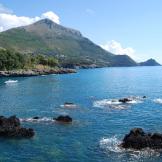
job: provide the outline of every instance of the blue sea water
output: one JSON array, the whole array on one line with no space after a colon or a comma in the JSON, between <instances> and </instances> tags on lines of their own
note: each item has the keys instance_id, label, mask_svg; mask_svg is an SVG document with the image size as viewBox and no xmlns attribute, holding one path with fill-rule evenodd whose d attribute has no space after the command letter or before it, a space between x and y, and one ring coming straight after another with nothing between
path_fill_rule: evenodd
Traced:
<instances>
[{"instance_id":1,"label":"blue sea water","mask_svg":"<svg viewBox=\"0 0 162 162\"><path fill-rule=\"evenodd\" d=\"M162 99L162 72L162 67L132 67L128 68L109 68L82 70L75 74L55 75L19 78L0 78L0 115L10 116L16 114L19 118L26 119L36 116L45 117L48 119L55 117L61 114L69 114L74 120L72 124L60 124L53 122L22 122L22 126L35 128L36 133L35 137L31 139L0 139L0 161L11 162L45 162L43 161L52 162L114 162L141 161L152 162L156 161L158 162L162 161L162 153L147 149L140 151L124 150L118 147L125 134L129 132L131 128L140 127L147 131L154 132L162 132ZM147 98L138 100L134 103L126 105L122 108L117 104L111 105L111 99L116 99L130 96L147 96ZM71 109L67 109L61 106L66 102L72 102L77 104L77 108ZM18 80L18 83L4 84L8 79Z\"/></svg>"}]
</instances>

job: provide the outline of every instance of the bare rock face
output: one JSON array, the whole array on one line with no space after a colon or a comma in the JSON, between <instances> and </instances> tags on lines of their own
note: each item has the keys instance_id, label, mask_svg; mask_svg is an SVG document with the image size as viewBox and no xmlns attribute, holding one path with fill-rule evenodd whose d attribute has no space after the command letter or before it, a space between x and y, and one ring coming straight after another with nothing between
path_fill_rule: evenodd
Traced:
<instances>
[{"instance_id":1,"label":"bare rock face","mask_svg":"<svg viewBox=\"0 0 162 162\"><path fill-rule=\"evenodd\" d=\"M4 117L5 116L0 116L0 137L18 137L29 138L34 136L34 134L35 134L33 129L29 128L29 129L21 127L20 121L16 116L12 116L8 118Z\"/></svg>"},{"instance_id":2,"label":"bare rock face","mask_svg":"<svg viewBox=\"0 0 162 162\"><path fill-rule=\"evenodd\" d=\"M64 116L60 115L59 117L53 119L56 120L58 122L67 123L71 123L72 122L72 118L71 117L67 115L68 116Z\"/></svg>"},{"instance_id":3,"label":"bare rock face","mask_svg":"<svg viewBox=\"0 0 162 162\"><path fill-rule=\"evenodd\" d=\"M142 128L135 128L131 130L129 134L125 135L125 136L121 145L121 147L128 149L134 149L139 150L145 148L158 149L162 149L162 134L156 133L145 133Z\"/></svg>"}]
</instances>

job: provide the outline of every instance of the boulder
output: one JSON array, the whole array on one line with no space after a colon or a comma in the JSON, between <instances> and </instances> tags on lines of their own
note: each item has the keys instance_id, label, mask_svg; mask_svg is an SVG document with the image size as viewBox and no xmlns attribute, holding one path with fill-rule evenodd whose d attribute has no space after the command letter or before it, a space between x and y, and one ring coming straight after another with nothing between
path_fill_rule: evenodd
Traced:
<instances>
[{"instance_id":1,"label":"boulder","mask_svg":"<svg viewBox=\"0 0 162 162\"><path fill-rule=\"evenodd\" d=\"M67 116L60 115L59 117L53 119L56 120L57 122L70 123L72 122L72 118L71 117L67 115Z\"/></svg>"},{"instance_id":2,"label":"boulder","mask_svg":"<svg viewBox=\"0 0 162 162\"><path fill-rule=\"evenodd\" d=\"M125 135L125 136L121 144L121 147L128 149L134 149L139 150L145 148L158 149L162 149L162 134L156 133L145 133L142 128L135 128L131 130L129 134Z\"/></svg>"},{"instance_id":3,"label":"boulder","mask_svg":"<svg viewBox=\"0 0 162 162\"><path fill-rule=\"evenodd\" d=\"M4 117L5 116L0 116L0 137L24 137L29 138L34 136L34 134L35 134L33 129L29 128L29 129L21 127L20 121L16 116L12 116L8 118Z\"/></svg>"}]
</instances>

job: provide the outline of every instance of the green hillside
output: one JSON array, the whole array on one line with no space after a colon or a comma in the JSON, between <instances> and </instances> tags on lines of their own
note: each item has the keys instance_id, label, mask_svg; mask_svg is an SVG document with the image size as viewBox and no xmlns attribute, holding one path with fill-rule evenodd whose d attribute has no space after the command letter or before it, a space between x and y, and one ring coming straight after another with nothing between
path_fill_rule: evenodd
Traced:
<instances>
[{"instance_id":1,"label":"green hillside","mask_svg":"<svg viewBox=\"0 0 162 162\"><path fill-rule=\"evenodd\" d=\"M25 54L38 54L51 55L56 57L63 66L69 66L78 65L78 66L95 64L97 66L134 66L138 64L129 57L124 55L123 56L115 55L111 53L106 51L88 39L82 36L82 35L79 31L61 26L48 19L43 19L33 24L23 27L16 28L5 31L0 33L0 47L4 48Z\"/></svg>"}]
</instances>

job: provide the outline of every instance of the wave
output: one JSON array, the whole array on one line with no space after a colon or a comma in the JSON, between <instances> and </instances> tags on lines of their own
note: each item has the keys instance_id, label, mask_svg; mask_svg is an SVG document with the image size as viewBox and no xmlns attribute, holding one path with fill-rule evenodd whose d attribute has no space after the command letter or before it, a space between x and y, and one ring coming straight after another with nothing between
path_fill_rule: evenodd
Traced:
<instances>
[{"instance_id":1,"label":"wave","mask_svg":"<svg viewBox=\"0 0 162 162\"><path fill-rule=\"evenodd\" d=\"M119 99L106 99L95 101L94 100L93 107L101 107L99 108L109 107L119 109L123 109L127 108L130 104L136 104L141 103L143 102L143 98L141 97L136 97L132 96L134 97L128 97L129 100L131 100L125 103L119 101Z\"/></svg>"},{"instance_id":2,"label":"wave","mask_svg":"<svg viewBox=\"0 0 162 162\"><path fill-rule=\"evenodd\" d=\"M116 136L114 136L110 138L102 138L100 141L100 148L104 149L104 150L112 152L122 152L123 151L119 146L121 142L122 141L118 140Z\"/></svg>"},{"instance_id":3,"label":"wave","mask_svg":"<svg viewBox=\"0 0 162 162\"><path fill-rule=\"evenodd\" d=\"M9 80L4 82L6 83L4 84L10 84L17 83L19 81L17 80Z\"/></svg>"},{"instance_id":4,"label":"wave","mask_svg":"<svg viewBox=\"0 0 162 162\"><path fill-rule=\"evenodd\" d=\"M117 157L116 154L119 154L118 158L119 157L121 158L127 156L125 155L129 155L129 156L132 161L136 160L140 160L140 159L152 157L155 158L153 157L158 157L160 156L160 152L153 150L148 148L140 150L126 149L120 147L121 141L115 136L108 138L102 138L99 143L100 148L109 155L110 152L115 153L115 157Z\"/></svg>"},{"instance_id":5,"label":"wave","mask_svg":"<svg viewBox=\"0 0 162 162\"><path fill-rule=\"evenodd\" d=\"M44 123L55 122L55 120L53 118L43 117L38 119L30 118L26 118L22 119L21 117L20 121L23 122L31 122L34 123L32 122L39 123L43 122Z\"/></svg>"},{"instance_id":6,"label":"wave","mask_svg":"<svg viewBox=\"0 0 162 162\"><path fill-rule=\"evenodd\" d=\"M79 107L75 104L71 103L65 103L64 105L60 105L60 107L65 108L75 108Z\"/></svg>"},{"instance_id":7,"label":"wave","mask_svg":"<svg viewBox=\"0 0 162 162\"><path fill-rule=\"evenodd\" d=\"M156 103L161 104L162 104L162 99L159 98L157 99L152 100Z\"/></svg>"}]
</instances>

